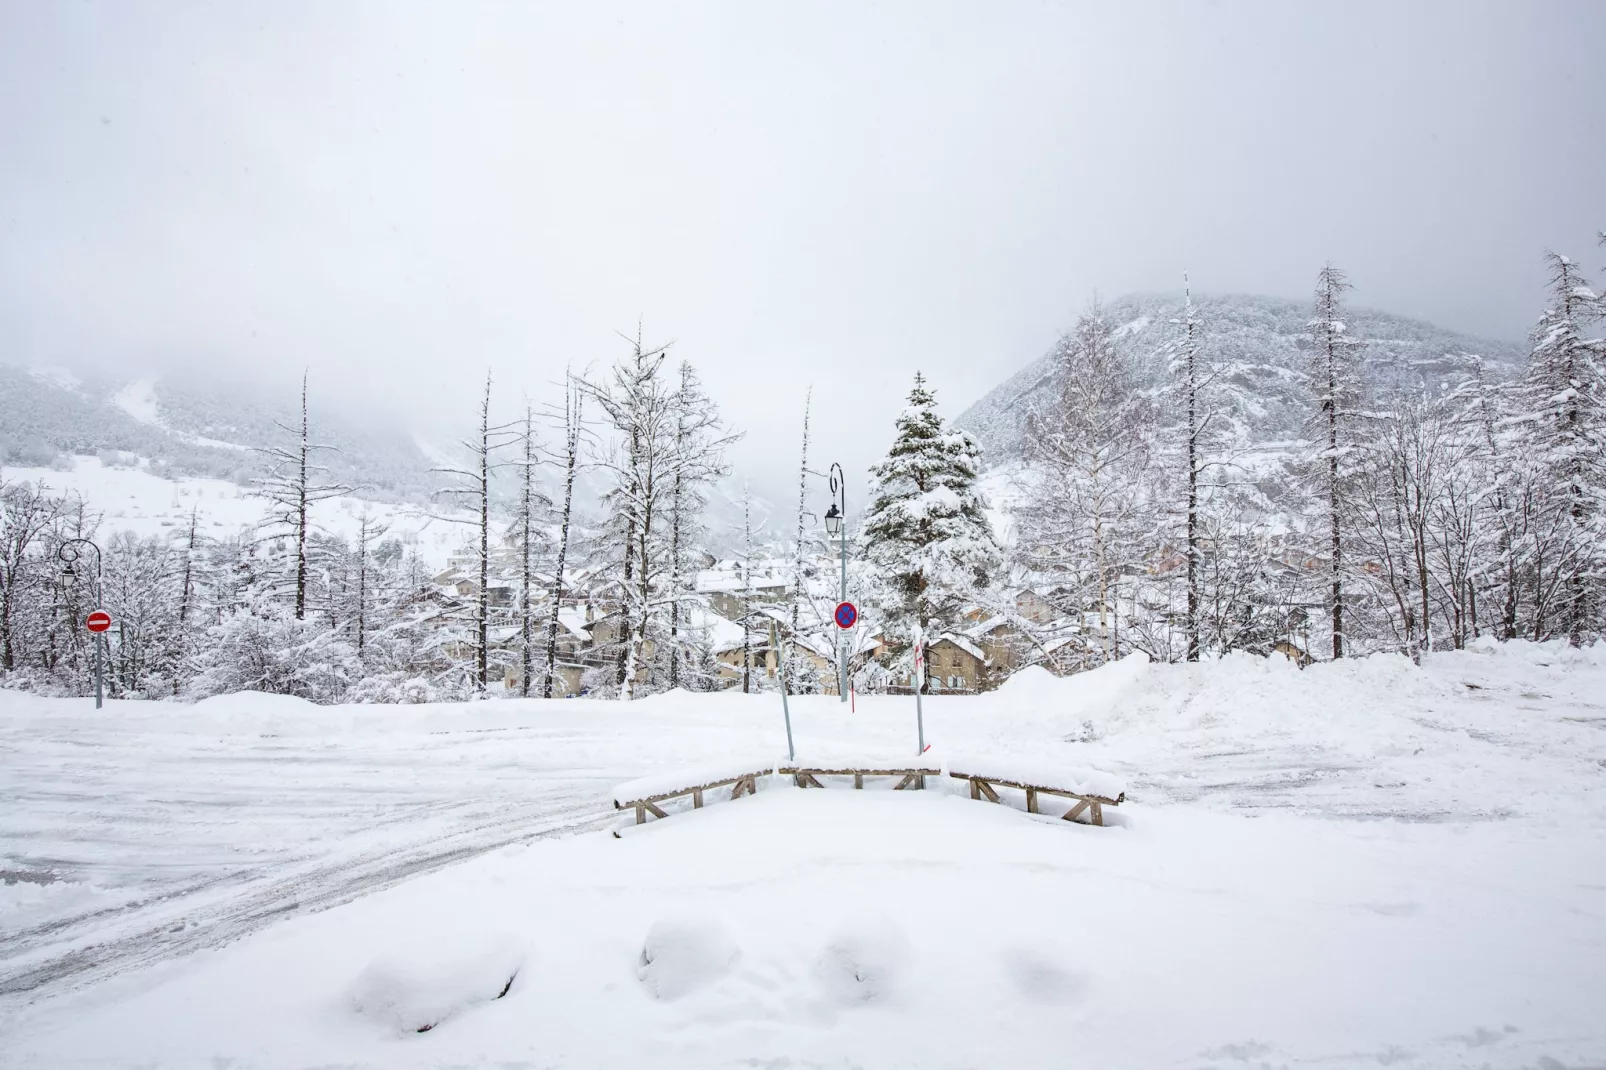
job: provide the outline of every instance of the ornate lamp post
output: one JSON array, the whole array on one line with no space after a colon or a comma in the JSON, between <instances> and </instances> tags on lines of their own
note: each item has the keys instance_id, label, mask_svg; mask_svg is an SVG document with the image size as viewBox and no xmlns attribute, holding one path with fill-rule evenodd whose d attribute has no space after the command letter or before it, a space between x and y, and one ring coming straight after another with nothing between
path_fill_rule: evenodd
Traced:
<instances>
[{"instance_id":1,"label":"ornate lamp post","mask_svg":"<svg viewBox=\"0 0 1606 1070\"><path fill-rule=\"evenodd\" d=\"M840 587L839 602L847 602L846 534L845 509L845 477L839 464L832 463L830 470L830 487L833 501L824 517L824 525L828 538L837 540L839 544L840 568ZM849 700L847 639L845 635L837 636L839 700L844 703Z\"/></svg>"},{"instance_id":2,"label":"ornate lamp post","mask_svg":"<svg viewBox=\"0 0 1606 1070\"><path fill-rule=\"evenodd\" d=\"M62 574L76 584L78 577L76 566L82 555L80 547L85 546L94 551L95 558L92 596L95 603L95 610L90 616L89 624L95 639L95 696L97 710L103 707L104 627L95 619L106 615L100 610L102 583L102 556L99 546L87 538L71 538L63 541L58 547L57 556L62 565Z\"/></svg>"}]
</instances>

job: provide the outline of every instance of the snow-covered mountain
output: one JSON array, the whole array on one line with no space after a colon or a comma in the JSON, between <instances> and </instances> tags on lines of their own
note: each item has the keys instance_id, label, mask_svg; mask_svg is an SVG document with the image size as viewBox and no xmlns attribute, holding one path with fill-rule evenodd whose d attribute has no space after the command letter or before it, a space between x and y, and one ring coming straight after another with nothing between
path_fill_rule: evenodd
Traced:
<instances>
[{"instance_id":1,"label":"snow-covered mountain","mask_svg":"<svg viewBox=\"0 0 1606 1070\"><path fill-rule=\"evenodd\" d=\"M234 530L261 517L265 505L248 490L265 463L260 448L293 441L280 425L299 425L299 384L291 377L271 390L229 374L122 378L56 368L27 368L0 363L0 467L7 477L43 481L57 490L80 493L93 508L104 512L107 529L147 534L182 527L196 505L203 527ZM428 520L451 504L431 497L447 480L431 468L463 462L452 426L418 428L357 407L324 404L315 392L310 400L314 440L336 447L317 456L331 480L354 490L315 509L326 529L345 532L364 511L432 547L434 556L443 557L466 533ZM704 518L709 546L717 555L733 552L743 541L742 481L731 476L712 488ZM756 493L750 503L755 540L769 542L789 531L791 513ZM599 468L587 467L578 474L577 506L583 518L595 519L608 478ZM495 493L505 507L516 493L510 469ZM549 495L560 496L560 477L556 469L543 470Z\"/></svg>"},{"instance_id":2,"label":"snow-covered mountain","mask_svg":"<svg viewBox=\"0 0 1606 1070\"><path fill-rule=\"evenodd\" d=\"M299 384L289 380L273 391L222 373L206 379L190 376L119 378L0 364L0 465L44 468L73 456L96 455L108 463L143 459L148 470L164 475L245 481L262 463L255 449L290 441L279 425L298 425ZM383 500L421 499L433 486L429 460L412 436L378 416L368 418L321 403L313 396L312 413L315 440L336 447L319 456L333 481L360 488L365 496Z\"/></svg>"},{"instance_id":3,"label":"snow-covered mountain","mask_svg":"<svg viewBox=\"0 0 1606 1070\"><path fill-rule=\"evenodd\" d=\"M1218 372L1211 406L1226 411L1237 447L1264 449L1300 437L1307 404L1300 378L1309 344L1310 303L1256 295L1207 295L1195 297L1196 314L1201 322L1200 354ZM1380 396L1399 391L1438 395L1472 375L1473 355L1481 357L1490 380L1509 378L1523 365L1526 344L1466 336L1422 321L1357 307L1348 315L1348 333L1366 343L1363 353L1368 384ZM1019 457L1026 413L1035 405L1048 403L1057 393L1057 371L1052 350L977 400L954 423L978 436L992 465ZM1128 345L1141 379L1156 387L1166 368L1166 347L1179 338L1184 296L1170 293L1129 295L1105 304L1105 315Z\"/></svg>"}]
</instances>

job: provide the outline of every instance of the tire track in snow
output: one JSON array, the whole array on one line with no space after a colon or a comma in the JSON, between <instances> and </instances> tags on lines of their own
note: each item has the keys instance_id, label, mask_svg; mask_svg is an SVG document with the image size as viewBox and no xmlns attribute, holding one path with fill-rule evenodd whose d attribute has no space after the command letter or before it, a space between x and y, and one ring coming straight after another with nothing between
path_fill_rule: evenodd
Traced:
<instances>
[{"instance_id":1,"label":"tire track in snow","mask_svg":"<svg viewBox=\"0 0 1606 1070\"><path fill-rule=\"evenodd\" d=\"M602 828L616 817L592 792L578 790L530 801L503 817L431 838L428 843L401 846L321 863L298 873L272 880L223 899L188 906L186 899L218 882L208 880L154 900L141 901L107 913L110 923L59 941L60 926L49 926L9 936L0 948L4 958L29 960L9 969L0 967L0 996L26 1005L94 984L116 975L247 936L292 913L320 911L517 842Z\"/></svg>"}]
</instances>

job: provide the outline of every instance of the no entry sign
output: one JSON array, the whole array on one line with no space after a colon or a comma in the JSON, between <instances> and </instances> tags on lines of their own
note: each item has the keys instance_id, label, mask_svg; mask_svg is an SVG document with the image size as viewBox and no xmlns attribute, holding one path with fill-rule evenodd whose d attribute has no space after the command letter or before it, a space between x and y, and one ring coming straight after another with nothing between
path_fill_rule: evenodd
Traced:
<instances>
[{"instance_id":1,"label":"no entry sign","mask_svg":"<svg viewBox=\"0 0 1606 1070\"><path fill-rule=\"evenodd\" d=\"M85 622L85 626L90 632L97 633L107 632L112 624L112 616L104 610L96 610L88 615Z\"/></svg>"},{"instance_id":2,"label":"no entry sign","mask_svg":"<svg viewBox=\"0 0 1606 1070\"><path fill-rule=\"evenodd\" d=\"M846 629L853 627L857 619L857 609L851 602L843 601L835 607L834 618L835 622L839 628Z\"/></svg>"}]
</instances>

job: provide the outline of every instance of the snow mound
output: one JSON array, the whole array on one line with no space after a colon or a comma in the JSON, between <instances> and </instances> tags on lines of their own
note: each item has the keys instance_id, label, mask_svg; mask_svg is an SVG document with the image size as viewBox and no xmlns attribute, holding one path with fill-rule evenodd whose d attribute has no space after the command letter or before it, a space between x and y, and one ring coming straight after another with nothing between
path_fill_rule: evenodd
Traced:
<instances>
[{"instance_id":1,"label":"snow mound","mask_svg":"<svg viewBox=\"0 0 1606 1070\"><path fill-rule=\"evenodd\" d=\"M660 919L651 927L644 940L637 972L638 979L658 1000L674 1000L716 981L730 970L740 954L739 947L723 923L713 916L687 916Z\"/></svg>"},{"instance_id":2,"label":"snow mound","mask_svg":"<svg viewBox=\"0 0 1606 1070\"><path fill-rule=\"evenodd\" d=\"M1088 671L1061 678L1038 666L1028 667L1013 675L1000 686L997 692L999 700L1009 709L1016 712L1048 714L1074 720L1109 711L1123 700L1136 688L1149 672L1150 657L1142 651L1136 651L1118 660Z\"/></svg>"},{"instance_id":3,"label":"snow mound","mask_svg":"<svg viewBox=\"0 0 1606 1070\"><path fill-rule=\"evenodd\" d=\"M842 926L823 950L815 965L815 973L828 999L838 1004L848 1006L881 1002L894 995L897 982L910 956L910 944L902 929L888 918L877 918L858 921Z\"/></svg>"},{"instance_id":4,"label":"snow mound","mask_svg":"<svg viewBox=\"0 0 1606 1070\"><path fill-rule=\"evenodd\" d=\"M358 975L350 990L349 999L352 1009L401 1033L428 1031L448 1018L471 1007L501 998L507 993L527 954L522 940L502 934L478 934L466 937L456 934L450 937L441 936L378 956Z\"/></svg>"},{"instance_id":5,"label":"snow mound","mask_svg":"<svg viewBox=\"0 0 1606 1070\"><path fill-rule=\"evenodd\" d=\"M265 716L281 714L298 714L315 712L320 708L306 699L295 696L256 691L244 691L215 695L195 702L195 709L211 712L225 712L232 716Z\"/></svg>"}]
</instances>

